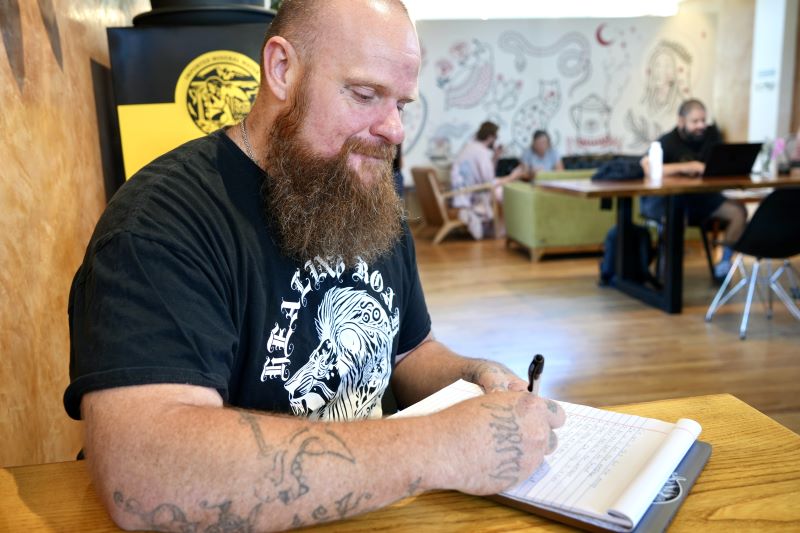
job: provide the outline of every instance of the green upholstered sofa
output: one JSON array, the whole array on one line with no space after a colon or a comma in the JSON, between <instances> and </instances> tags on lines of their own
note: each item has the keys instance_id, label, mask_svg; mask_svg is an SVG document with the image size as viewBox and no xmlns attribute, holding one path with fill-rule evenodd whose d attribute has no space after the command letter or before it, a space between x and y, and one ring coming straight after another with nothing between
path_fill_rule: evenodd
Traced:
<instances>
[{"instance_id":1,"label":"green upholstered sofa","mask_svg":"<svg viewBox=\"0 0 800 533\"><path fill-rule=\"evenodd\" d=\"M503 212L508 243L516 243L527 250L532 261L538 261L545 254L602 250L603 242L607 232L615 223L615 210L600 210L600 200L574 197L543 190L528 182L513 182L505 185L503 191ZM536 182L555 180L580 179L590 178L595 169L580 169L537 173ZM634 213L638 213L638 200L634 201Z\"/></svg>"}]
</instances>

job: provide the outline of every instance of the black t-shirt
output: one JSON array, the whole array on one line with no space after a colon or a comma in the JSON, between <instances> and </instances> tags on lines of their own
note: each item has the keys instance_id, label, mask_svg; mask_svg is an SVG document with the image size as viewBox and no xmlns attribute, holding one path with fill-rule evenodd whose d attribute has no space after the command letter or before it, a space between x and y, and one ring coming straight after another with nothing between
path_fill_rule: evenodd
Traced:
<instances>
[{"instance_id":1,"label":"black t-shirt","mask_svg":"<svg viewBox=\"0 0 800 533\"><path fill-rule=\"evenodd\" d=\"M372 265L329 264L317 259L302 264L284 257L271 237L263 212L260 191L264 175L221 130L174 150L144 168L118 191L100 220L73 282L69 302L71 382L64 394L65 407L71 418L80 418L80 400L85 392L119 386L159 383L184 383L217 389L228 405L333 420L380 416L382 399L397 355L413 349L429 334L431 324L418 276L413 242L407 227L392 252Z\"/></svg>"},{"instance_id":2,"label":"black t-shirt","mask_svg":"<svg viewBox=\"0 0 800 533\"><path fill-rule=\"evenodd\" d=\"M694 161L707 162L712 147L721 142L721 136L716 126L710 125L706 129L703 139L700 141L692 141L681 137L677 127L662 136L659 140L662 146L664 163L676 163Z\"/></svg>"},{"instance_id":3,"label":"black t-shirt","mask_svg":"<svg viewBox=\"0 0 800 533\"><path fill-rule=\"evenodd\" d=\"M700 141L692 141L681 137L677 127L659 138L663 152L663 164L693 161L707 162L712 147L722 141L719 131L714 124L706 128L704 138ZM685 194L684 199L690 225L696 225L708 218L726 198L720 193ZM643 196L640 201L640 210L643 216L653 219L661 219L665 212L665 197L659 196Z\"/></svg>"}]
</instances>

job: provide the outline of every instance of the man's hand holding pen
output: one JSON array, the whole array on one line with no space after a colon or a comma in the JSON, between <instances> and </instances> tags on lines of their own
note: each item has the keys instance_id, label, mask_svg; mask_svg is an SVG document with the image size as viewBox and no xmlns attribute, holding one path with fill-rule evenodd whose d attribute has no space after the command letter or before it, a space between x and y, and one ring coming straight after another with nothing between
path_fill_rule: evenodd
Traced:
<instances>
[{"instance_id":1,"label":"man's hand holding pen","mask_svg":"<svg viewBox=\"0 0 800 533\"><path fill-rule=\"evenodd\" d=\"M472 464L483 472L483 476L469 476L468 480L461 479L461 484L452 488L474 494L490 494L503 491L526 479L538 468L546 455L553 452L558 444L554 430L564 424L565 414L559 405L554 401L536 396L529 392L529 383L521 379L506 367L498 363L487 361L477 361L468 379L482 387L486 394L458 404L440 413L445 417L443 424L453 423L452 431L459 436L459 445L451 452L463 454L465 464Z\"/></svg>"}]
</instances>

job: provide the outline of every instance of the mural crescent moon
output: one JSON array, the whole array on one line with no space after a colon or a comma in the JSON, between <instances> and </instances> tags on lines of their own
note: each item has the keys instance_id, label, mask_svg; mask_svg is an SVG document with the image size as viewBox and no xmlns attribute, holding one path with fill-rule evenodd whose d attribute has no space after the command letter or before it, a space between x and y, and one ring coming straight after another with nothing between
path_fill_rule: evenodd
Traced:
<instances>
[{"instance_id":1,"label":"mural crescent moon","mask_svg":"<svg viewBox=\"0 0 800 533\"><path fill-rule=\"evenodd\" d=\"M606 25L607 24L603 23L598 26L596 33L596 38L599 44L603 46L610 46L614 41L604 39L602 33L602 32Z\"/></svg>"}]
</instances>

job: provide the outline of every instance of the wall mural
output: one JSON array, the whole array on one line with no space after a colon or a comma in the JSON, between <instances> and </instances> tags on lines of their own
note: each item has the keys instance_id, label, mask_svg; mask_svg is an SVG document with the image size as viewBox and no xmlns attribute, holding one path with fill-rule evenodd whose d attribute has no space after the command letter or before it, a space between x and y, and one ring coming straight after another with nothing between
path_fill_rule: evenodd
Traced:
<instances>
[{"instance_id":1,"label":"wall mural","mask_svg":"<svg viewBox=\"0 0 800 533\"><path fill-rule=\"evenodd\" d=\"M431 165L444 169L485 119L500 124L500 143L506 147L505 156L516 156L529 145L534 129L547 129L561 154L612 153L644 154L649 143L674 125L678 105L687 96L709 101L713 90L711 76L705 76L714 62L716 25L714 16L695 13L666 18L646 17L631 19L579 19L503 21L420 21L417 26L424 52L420 78L420 102L408 105L405 114L404 172L410 177L409 167ZM429 66L425 57L433 58Z\"/></svg>"},{"instance_id":2,"label":"wall mural","mask_svg":"<svg viewBox=\"0 0 800 533\"><path fill-rule=\"evenodd\" d=\"M587 82L591 75L592 71L589 40L581 34L576 32L568 32L551 45L540 47L532 44L522 34L512 31L508 31L501 34L498 40L499 48L514 55L514 66L518 72L523 72L528 64L526 56L541 58L556 56L558 72L565 78L578 78L569 88L569 96L572 96L577 88Z\"/></svg>"}]
</instances>

